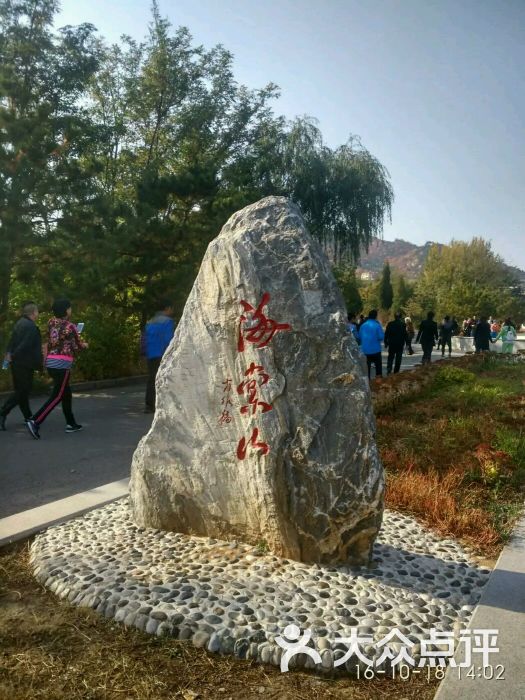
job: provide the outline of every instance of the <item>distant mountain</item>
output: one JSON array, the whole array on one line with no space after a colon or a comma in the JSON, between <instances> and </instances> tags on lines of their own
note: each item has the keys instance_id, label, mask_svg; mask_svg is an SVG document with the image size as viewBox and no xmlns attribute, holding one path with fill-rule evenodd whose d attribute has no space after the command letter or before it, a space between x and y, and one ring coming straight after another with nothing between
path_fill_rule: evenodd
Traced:
<instances>
[{"instance_id":1,"label":"distant mountain","mask_svg":"<svg viewBox=\"0 0 525 700\"><path fill-rule=\"evenodd\" d=\"M402 274L409 280L415 280L421 273L430 250L433 245L442 245L428 242L420 246L401 239L390 241L374 238L367 254L362 255L357 271L357 276L365 280L373 280L379 277L385 261L389 262L391 269ZM508 269L519 279L521 286L525 288L525 271L507 265Z\"/></svg>"},{"instance_id":2,"label":"distant mountain","mask_svg":"<svg viewBox=\"0 0 525 700\"><path fill-rule=\"evenodd\" d=\"M425 262L433 243L428 242L421 246L399 239L392 241L382 240L378 238L374 238L367 254L362 255L357 271L358 277L365 279L376 279L380 274L386 260L389 260L390 268L402 274L408 279L416 279L421 273Z\"/></svg>"}]
</instances>

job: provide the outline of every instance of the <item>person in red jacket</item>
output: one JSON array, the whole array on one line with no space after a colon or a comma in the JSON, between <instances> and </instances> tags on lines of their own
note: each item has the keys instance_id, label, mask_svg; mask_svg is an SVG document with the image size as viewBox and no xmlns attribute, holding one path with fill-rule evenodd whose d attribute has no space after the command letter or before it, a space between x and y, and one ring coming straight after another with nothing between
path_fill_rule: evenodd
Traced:
<instances>
[{"instance_id":1,"label":"person in red jacket","mask_svg":"<svg viewBox=\"0 0 525 700\"><path fill-rule=\"evenodd\" d=\"M89 345L81 340L76 327L70 320L72 310L70 301L66 299L61 299L54 302L52 308L54 315L48 322L47 354L45 361L45 366L54 383L50 397L30 419L26 421L26 425L31 435L36 439L40 438L40 426L56 406L61 403L66 422L66 433L72 433L81 430L82 426L76 422L72 409L72 393L69 383L71 369L76 356Z\"/></svg>"}]
</instances>

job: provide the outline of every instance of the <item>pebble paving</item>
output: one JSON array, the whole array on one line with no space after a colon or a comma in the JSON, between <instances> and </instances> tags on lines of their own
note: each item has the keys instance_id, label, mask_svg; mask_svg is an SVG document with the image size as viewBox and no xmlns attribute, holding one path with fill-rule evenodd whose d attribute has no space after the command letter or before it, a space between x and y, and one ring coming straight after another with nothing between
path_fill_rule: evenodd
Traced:
<instances>
[{"instance_id":1,"label":"pebble paving","mask_svg":"<svg viewBox=\"0 0 525 700\"><path fill-rule=\"evenodd\" d=\"M321 664L303 653L294 657L290 665L329 670L335 664L351 673L364 664L353 655L341 664L349 646L336 640L350 637L352 628L369 641L361 646L364 655L380 668L391 663L378 642L395 630L410 641L410 655L416 662L420 659L422 637L426 639L432 629L454 635L456 641L469 620L491 570L478 566L465 549L452 539L442 539L410 517L385 510L382 529L374 547L371 568L309 565L273 556L249 545L139 527L134 524L127 499L122 499L61 525L51 527L33 540L31 559L36 578L59 597L79 606L88 606L104 616L154 635L169 635L214 652L279 665L283 651L275 638L295 639L284 631L308 631L309 645L320 653ZM387 646L399 652L400 641L393 637Z\"/></svg>"}]
</instances>

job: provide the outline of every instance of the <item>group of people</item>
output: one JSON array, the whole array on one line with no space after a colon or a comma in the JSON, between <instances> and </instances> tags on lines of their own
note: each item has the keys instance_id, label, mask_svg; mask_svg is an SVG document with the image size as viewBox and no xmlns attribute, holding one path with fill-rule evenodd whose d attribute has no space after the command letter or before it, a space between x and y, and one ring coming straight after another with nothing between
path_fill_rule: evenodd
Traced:
<instances>
[{"instance_id":1,"label":"group of people","mask_svg":"<svg viewBox=\"0 0 525 700\"><path fill-rule=\"evenodd\" d=\"M349 313L347 328L354 336L367 360L368 375L370 379L372 366L374 366L376 377L382 377L382 351L383 345L388 350L387 367L387 374L400 372L403 353L406 349L407 354L414 354L412 343L416 334L414 325L410 317L403 318L401 312L396 312L393 320L388 323L385 330L377 319L378 313L374 308L369 314L367 320L362 316L357 320L355 314ZM423 365L431 361L431 355L433 347L441 336L442 341L443 355L447 343L451 354L451 345L449 341L452 334L450 320L448 316L440 331L437 324L434 320L434 312L429 312L426 320L422 321L416 337L416 343L421 343L423 351Z\"/></svg>"},{"instance_id":2,"label":"group of people","mask_svg":"<svg viewBox=\"0 0 525 700\"><path fill-rule=\"evenodd\" d=\"M410 355L414 354L412 342L420 343L423 353L422 364L430 363L433 349L436 345L443 358L447 349L450 358L452 353L452 337L460 333L458 321L453 317L446 315L440 325L434 320L435 314L431 310L421 323L416 336L415 327L410 317L402 318L401 312L397 312L393 320L388 323L384 331L377 318L378 312L374 309L369 314L367 320L361 315L358 319L355 313L348 313L347 330L352 333L366 358L369 378L374 365L376 377L382 377L382 345L388 350L387 374L399 372L404 350ZM504 323L496 325L492 319L473 317L476 324L470 327L472 319L468 319L469 329L469 336L473 337L476 352L488 352L491 344L501 339L503 343L502 352L512 353L514 343L517 337L516 328L510 317ZM461 333L465 332L465 320Z\"/></svg>"},{"instance_id":3,"label":"group of people","mask_svg":"<svg viewBox=\"0 0 525 700\"><path fill-rule=\"evenodd\" d=\"M70 385L71 370L80 353L88 348L88 343L81 339L83 324L71 323L72 305L68 299L56 299L51 307L53 315L48 321L46 337L43 343L37 323L39 308L35 302L29 301L24 304L21 317L14 326L3 362L4 369L10 368L14 390L0 409L0 431L6 431L7 416L17 405L22 413L26 427L34 439L39 439L42 425L51 412L60 404L66 421L66 433L80 432L83 426L77 422L72 409L72 393ZM175 328L171 301L163 300L158 304L159 310L146 325L142 337L142 350L148 364L148 377L145 400L145 412L153 412L155 408L155 380L161 359L173 336ZM30 395L35 371L40 371L45 368L53 383L50 396L37 411L33 412L30 407Z\"/></svg>"},{"instance_id":4,"label":"group of people","mask_svg":"<svg viewBox=\"0 0 525 700\"><path fill-rule=\"evenodd\" d=\"M77 356L89 346L80 336L84 325L71 323L72 305L68 299L56 299L52 306L53 315L48 323L46 338L43 344L37 322L39 311L37 304L31 301L24 304L22 316L15 325L8 346L3 366L11 368L14 391L0 409L0 431L5 431L7 415L18 405L30 435L39 440L41 426L52 411L61 403L66 423L66 433L78 432L83 427L76 420L72 410L72 394L70 386L71 370ZM420 343L423 351L422 364L430 363L433 349L437 344L444 358L447 347L449 356L452 352L452 337L458 333L473 338L476 352L489 351L490 344L502 339L504 353L512 353L517 334L515 325L509 317L501 324L485 317L465 319L460 332L457 320L446 315L439 327L431 310L421 323L416 336L415 327L410 317L402 318L401 312L397 312L384 331L377 318L378 312L373 308L366 319L361 315L358 320L355 314L349 313L347 328L353 335L366 358L369 378L374 365L376 378L382 376L382 345L388 350L387 374L399 372L404 351L413 355L412 342ZM155 315L146 324L141 340L142 352L147 359L148 376L145 400L145 412L155 412L155 380L161 359L174 334L173 306L169 300L162 300ZM29 400L34 373L45 367L52 381L52 389L48 400L35 412L31 411Z\"/></svg>"},{"instance_id":5,"label":"group of people","mask_svg":"<svg viewBox=\"0 0 525 700\"><path fill-rule=\"evenodd\" d=\"M473 337L476 352L486 352L490 350L490 344L502 339L502 353L512 353L515 341L517 340L517 330L515 325L511 318L507 318L502 324L490 318L482 317L476 323L473 330L469 327L469 335L465 337Z\"/></svg>"},{"instance_id":6,"label":"group of people","mask_svg":"<svg viewBox=\"0 0 525 700\"><path fill-rule=\"evenodd\" d=\"M11 366L14 391L0 409L0 431L6 431L6 418L13 408L18 405L23 415L26 426L33 438L40 439L40 428L53 409L61 403L66 423L66 433L79 432L83 428L76 420L72 410L72 394L70 386L71 369L76 358L89 345L80 338L81 329L71 322L72 306L68 299L57 299L52 306L53 315L48 322L46 341L42 344L41 334L36 322L39 315L38 305L31 301L24 304L22 316L16 323L12 333L4 360L4 367ZM52 388L50 396L36 412L31 411L29 401L34 372L41 369L45 367L52 381Z\"/></svg>"},{"instance_id":7,"label":"group of people","mask_svg":"<svg viewBox=\"0 0 525 700\"><path fill-rule=\"evenodd\" d=\"M502 340L502 352L507 353L512 353L513 349L513 345L517 338L517 327L510 317L501 322L491 317L487 318L482 316L479 320L476 315L463 321L461 334L465 337L472 337L477 352L488 351L490 342L495 342L500 339Z\"/></svg>"}]
</instances>

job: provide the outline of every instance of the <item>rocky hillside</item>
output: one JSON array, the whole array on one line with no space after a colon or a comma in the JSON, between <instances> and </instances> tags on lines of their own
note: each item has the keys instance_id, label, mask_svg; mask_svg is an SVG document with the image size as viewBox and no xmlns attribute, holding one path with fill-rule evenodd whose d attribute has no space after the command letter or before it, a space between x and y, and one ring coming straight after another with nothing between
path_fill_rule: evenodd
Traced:
<instances>
[{"instance_id":1,"label":"rocky hillside","mask_svg":"<svg viewBox=\"0 0 525 700\"><path fill-rule=\"evenodd\" d=\"M369 249L368 254L363 254L357 270L359 276L373 280L379 276L386 260L390 263L391 268L401 273L408 279L415 279L420 275L433 242L428 242L421 246L399 239L392 241L383 240L375 238Z\"/></svg>"},{"instance_id":2,"label":"rocky hillside","mask_svg":"<svg viewBox=\"0 0 525 700\"><path fill-rule=\"evenodd\" d=\"M358 277L365 279L375 279L379 277L385 261L388 260L391 268L402 274L409 280L414 280L420 275L429 252L432 245L441 245L428 242L421 246L399 239L392 241L383 240L375 238L370 247L368 254L363 254L357 270ZM515 267L507 266L512 273L520 280L522 286L525 287L525 272Z\"/></svg>"}]
</instances>

